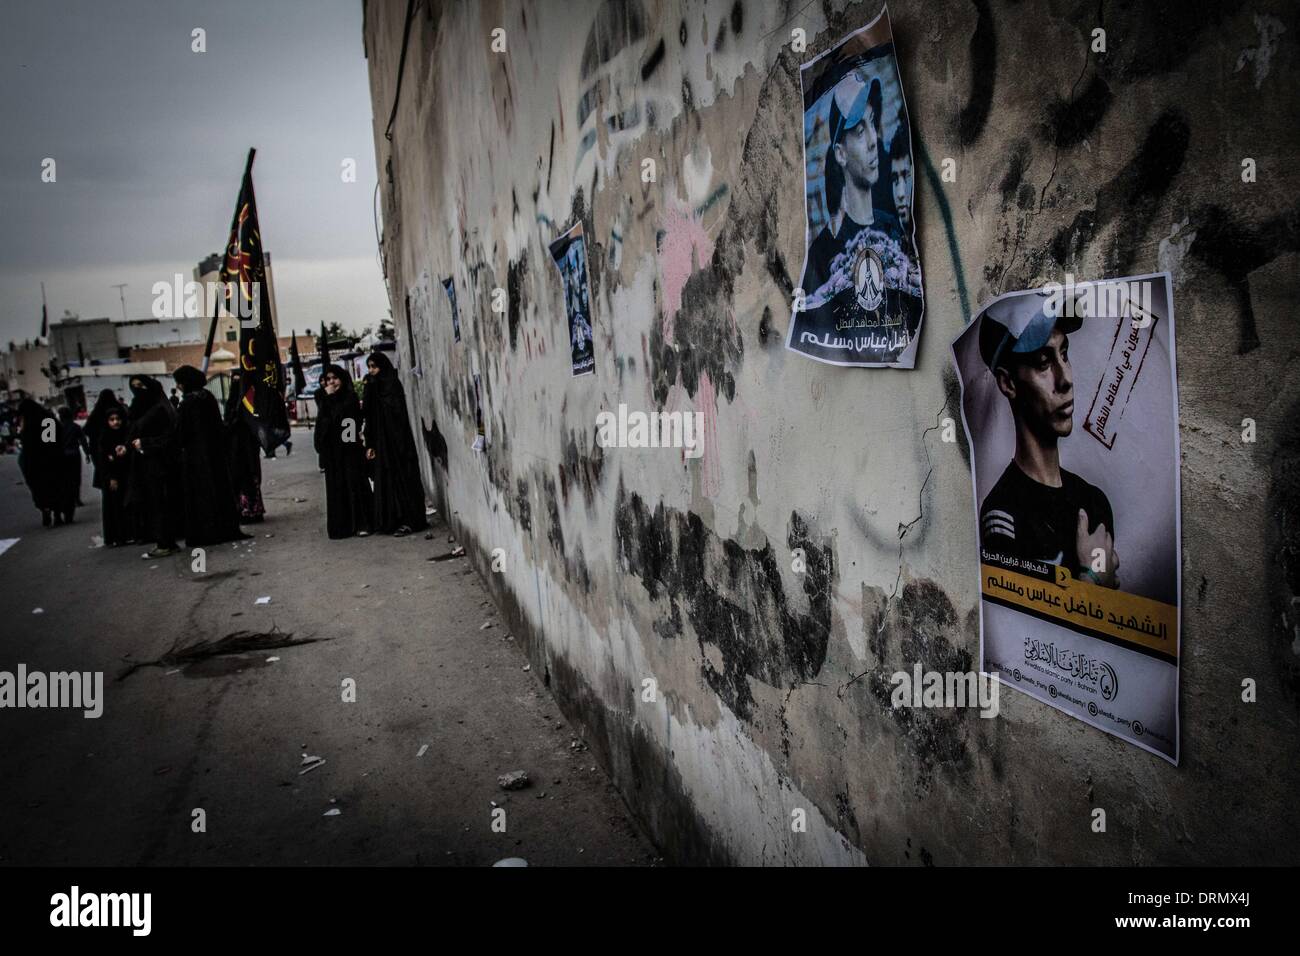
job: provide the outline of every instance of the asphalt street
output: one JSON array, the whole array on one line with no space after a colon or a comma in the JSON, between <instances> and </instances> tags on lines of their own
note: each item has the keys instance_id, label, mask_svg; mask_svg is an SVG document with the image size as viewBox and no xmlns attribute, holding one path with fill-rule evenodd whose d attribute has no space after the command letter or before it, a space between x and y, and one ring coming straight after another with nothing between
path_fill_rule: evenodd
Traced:
<instances>
[{"instance_id":1,"label":"asphalt street","mask_svg":"<svg viewBox=\"0 0 1300 956\"><path fill-rule=\"evenodd\" d=\"M519 856L532 865L649 865L657 855L583 745L502 625L482 585L464 559L430 561L452 549L445 525L425 535L329 541L325 534L323 477L317 471L308 432L297 431L293 456L263 461L266 522L249 526L251 540L207 548L202 572L188 550L165 560L142 560L146 547L102 548L98 496L83 472L83 507L72 526L43 530L12 455L0 456L0 539L15 539L0 555L0 670L103 672L103 715L93 720L71 709L0 709L0 865L484 865ZM532 785L509 793L498 786L499 775L526 770ZM346 701L349 679L355 682L355 702Z\"/></svg>"}]
</instances>

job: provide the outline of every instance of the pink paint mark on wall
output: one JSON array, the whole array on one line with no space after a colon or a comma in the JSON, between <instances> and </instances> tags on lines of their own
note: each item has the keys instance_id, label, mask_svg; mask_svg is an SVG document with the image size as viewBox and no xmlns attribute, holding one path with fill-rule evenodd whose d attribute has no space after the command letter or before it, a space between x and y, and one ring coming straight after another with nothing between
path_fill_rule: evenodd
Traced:
<instances>
[{"instance_id":1,"label":"pink paint mark on wall","mask_svg":"<svg viewBox=\"0 0 1300 956\"><path fill-rule=\"evenodd\" d=\"M665 340L672 340L675 317L681 306L683 289L691 275L710 262L714 244L704 227L701 219L689 213L669 209L661 223L664 234L659 246L659 260L664 298L663 336Z\"/></svg>"}]
</instances>

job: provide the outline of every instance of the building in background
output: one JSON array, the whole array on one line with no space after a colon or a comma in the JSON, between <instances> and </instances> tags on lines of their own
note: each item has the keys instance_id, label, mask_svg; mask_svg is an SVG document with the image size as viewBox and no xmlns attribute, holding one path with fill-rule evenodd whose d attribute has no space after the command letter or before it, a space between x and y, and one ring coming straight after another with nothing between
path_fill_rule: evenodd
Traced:
<instances>
[{"instance_id":1,"label":"building in background","mask_svg":"<svg viewBox=\"0 0 1300 956\"><path fill-rule=\"evenodd\" d=\"M153 318L115 323L116 335L119 349L131 349L203 341L206 333L207 322L197 317L182 317L173 319L157 319Z\"/></svg>"},{"instance_id":2,"label":"building in background","mask_svg":"<svg viewBox=\"0 0 1300 956\"><path fill-rule=\"evenodd\" d=\"M0 397L8 402L30 397L40 401L46 401L55 393L49 374L52 351L48 343L38 340L37 342L9 343L8 348L0 354Z\"/></svg>"},{"instance_id":3,"label":"building in background","mask_svg":"<svg viewBox=\"0 0 1300 956\"><path fill-rule=\"evenodd\" d=\"M163 363L158 361L127 361L61 369L57 385L63 399L62 403L78 411L87 409L92 406L100 392L105 388L112 389L121 403L129 404L131 397L129 381L132 376L147 375L162 379L167 371Z\"/></svg>"},{"instance_id":4,"label":"building in background","mask_svg":"<svg viewBox=\"0 0 1300 956\"><path fill-rule=\"evenodd\" d=\"M117 323L107 317L84 319L72 313L65 312L64 317L51 323L49 329L49 342L59 366L72 365L85 366L93 364L120 361L125 357L117 336Z\"/></svg>"},{"instance_id":5,"label":"building in background","mask_svg":"<svg viewBox=\"0 0 1300 956\"><path fill-rule=\"evenodd\" d=\"M214 253L200 261L192 271L193 281L199 285L198 315L138 319L122 321L103 317L84 319L71 313L51 324L48 345L6 352L4 368L7 393L16 390L80 410L104 387L114 388L122 398L127 396L125 381L130 375L147 374L166 379L181 365L201 366L214 310L218 313L208 374L215 379L229 373L238 362L239 319L226 311L219 298L220 253ZM268 293L282 361L289 363L291 336L279 336L272 272L267 254ZM316 352L315 336L308 334L297 335L297 350L303 356Z\"/></svg>"}]
</instances>

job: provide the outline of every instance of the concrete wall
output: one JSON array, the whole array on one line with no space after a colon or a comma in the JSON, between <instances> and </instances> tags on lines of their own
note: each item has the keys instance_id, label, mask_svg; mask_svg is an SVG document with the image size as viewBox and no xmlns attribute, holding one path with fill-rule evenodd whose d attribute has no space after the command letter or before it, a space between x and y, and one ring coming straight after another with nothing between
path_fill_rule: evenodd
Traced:
<instances>
[{"instance_id":1,"label":"concrete wall","mask_svg":"<svg viewBox=\"0 0 1300 956\"><path fill-rule=\"evenodd\" d=\"M205 340L209 324L208 318L186 317L182 316L177 318L140 320L115 323L116 341L120 349L144 348Z\"/></svg>"},{"instance_id":2,"label":"concrete wall","mask_svg":"<svg viewBox=\"0 0 1300 956\"><path fill-rule=\"evenodd\" d=\"M877 3L642 0L638 1L417 3L397 117L388 140L406 3L369 0L365 13L388 280L413 420L426 439L425 475L534 662L669 859L750 863L1295 863L1300 852L1297 741L1300 635L1300 366L1295 353L1296 248L1300 236L1295 5L1263 0L1238 13L1216 3L896 1L891 11L920 167L916 205L928 311L915 371L835 369L794 356L782 347L805 240L798 65L876 15ZM979 666L975 526L966 448L941 441L941 419L960 419L948 345L982 300L1070 273L1085 279L1156 271L1176 275L1183 466L1182 766L1174 766L1007 689L995 721L970 712L890 710L888 675L917 661L942 672ZM589 234L597 374L571 378L560 280L546 243L577 220ZM704 410L706 454L596 447L595 416L624 402L635 409ZM490 448L476 455L472 373L481 372ZM464 340L455 345L440 277L455 276ZM406 326L405 297L427 269L433 291ZM1088 52L1096 26L1107 30L1107 54ZM807 30L808 52L789 50L793 27ZM1091 832L1092 808L1107 809L1107 833ZM1257 161L1258 182L1241 182L1242 157ZM1257 420L1258 442L1241 442L1242 418ZM1241 702L1244 677L1258 682L1258 703ZM807 551L808 573L791 572L794 547ZM642 183L641 159L657 161L658 181ZM506 29L507 52L490 51L493 28ZM791 832L793 809L806 810L808 832ZM946 157L956 160L956 183L938 178ZM657 681L657 702L641 702L644 679ZM506 313L491 311L493 289L506 290ZM492 548L505 550L505 571L490 570Z\"/></svg>"}]
</instances>

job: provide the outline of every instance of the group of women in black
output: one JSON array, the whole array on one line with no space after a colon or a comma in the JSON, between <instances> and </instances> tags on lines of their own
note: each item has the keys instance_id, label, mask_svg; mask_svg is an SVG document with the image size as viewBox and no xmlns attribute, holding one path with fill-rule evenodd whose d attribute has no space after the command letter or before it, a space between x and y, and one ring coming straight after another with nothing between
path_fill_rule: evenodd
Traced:
<instances>
[{"instance_id":1,"label":"group of women in black","mask_svg":"<svg viewBox=\"0 0 1300 956\"><path fill-rule=\"evenodd\" d=\"M81 453L93 464L93 486L101 490L104 545L109 547L142 542L154 544L145 557L160 557L177 552L182 536L189 547L204 546L247 537L240 528L241 520L257 520L261 515L260 464L253 458L254 475L249 475L241 452L251 432L238 415L223 416L216 398L207 390L205 374L191 366L182 366L172 375L181 393L178 401L168 397L159 381L145 374L130 377L131 405L123 406L110 388L102 391L83 428L77 426L68 408L56 416L31 399L22 403L20 468L46 527L72 522L81 482Z\"/></svg>"},{"instance_id":2,"label":"group of women in black","mask_svg":"<svg viewBox=\"0 0 1300 956\"><path fill-rule=\"evenodd\" d=\"M93 486L101 490L104 544L109 547L142 542L154 543L146 557L157 558L177 552L181 536L188 548L246 538L239 525L263 519L259 444L239 411L241 391L235 379L224 418L201 370L183 365L173 376L182 396L175 406L157 380L144 374L130 377L131 405L121 406L111 389L102 391L82 430L68 415L59 418L29 399L20 406L21 470L46 527L72 521L80 488L82 452L94 463ZM325 477L327 533L331 539L378 533L402 536L427 527L424 496L403 387L387 355L377 351L368 356L366 385L359 400L348 371L336 364L325 367L317 397L315 448Z\"/></svg>"},{"instance_id":3,"label":"group of women in black","mask_svg":"<svg viewBox=\"0 0 1300 956\"><path fill-rule=\"evenodd\" d=\"M142 375L129 379L132 396L129 407L123 408L110 390L103 391L85 426L94 449L94 485L102 490L104 543L110 547L137 542L152 542L154 546L145 557L160 557L177 552L182 536L188 547L206 546L248 537L240 528L240 511L231 473L232 424L224 421L217 399L206 387L206 376L193 366L182 366L172 375L182 395L174 406L157 379Z\"/></svg>"},{"instance_id":4,"label":"group of women in black","mask_svg":"<svg viewBox=\"0 0 1300 956\"><path fill-rule=\"evenodd\" d=\"M349 373L338 364L325 367L317 397L317 417L314 440L320 466L325 476L328 537L342 538L374 532L402 536L427 527L424 493L419 473L416 448L407 413L403 386L387 355L376 350L367 359L367 376L360 401Z\"/></svg>"}]
</instances>

